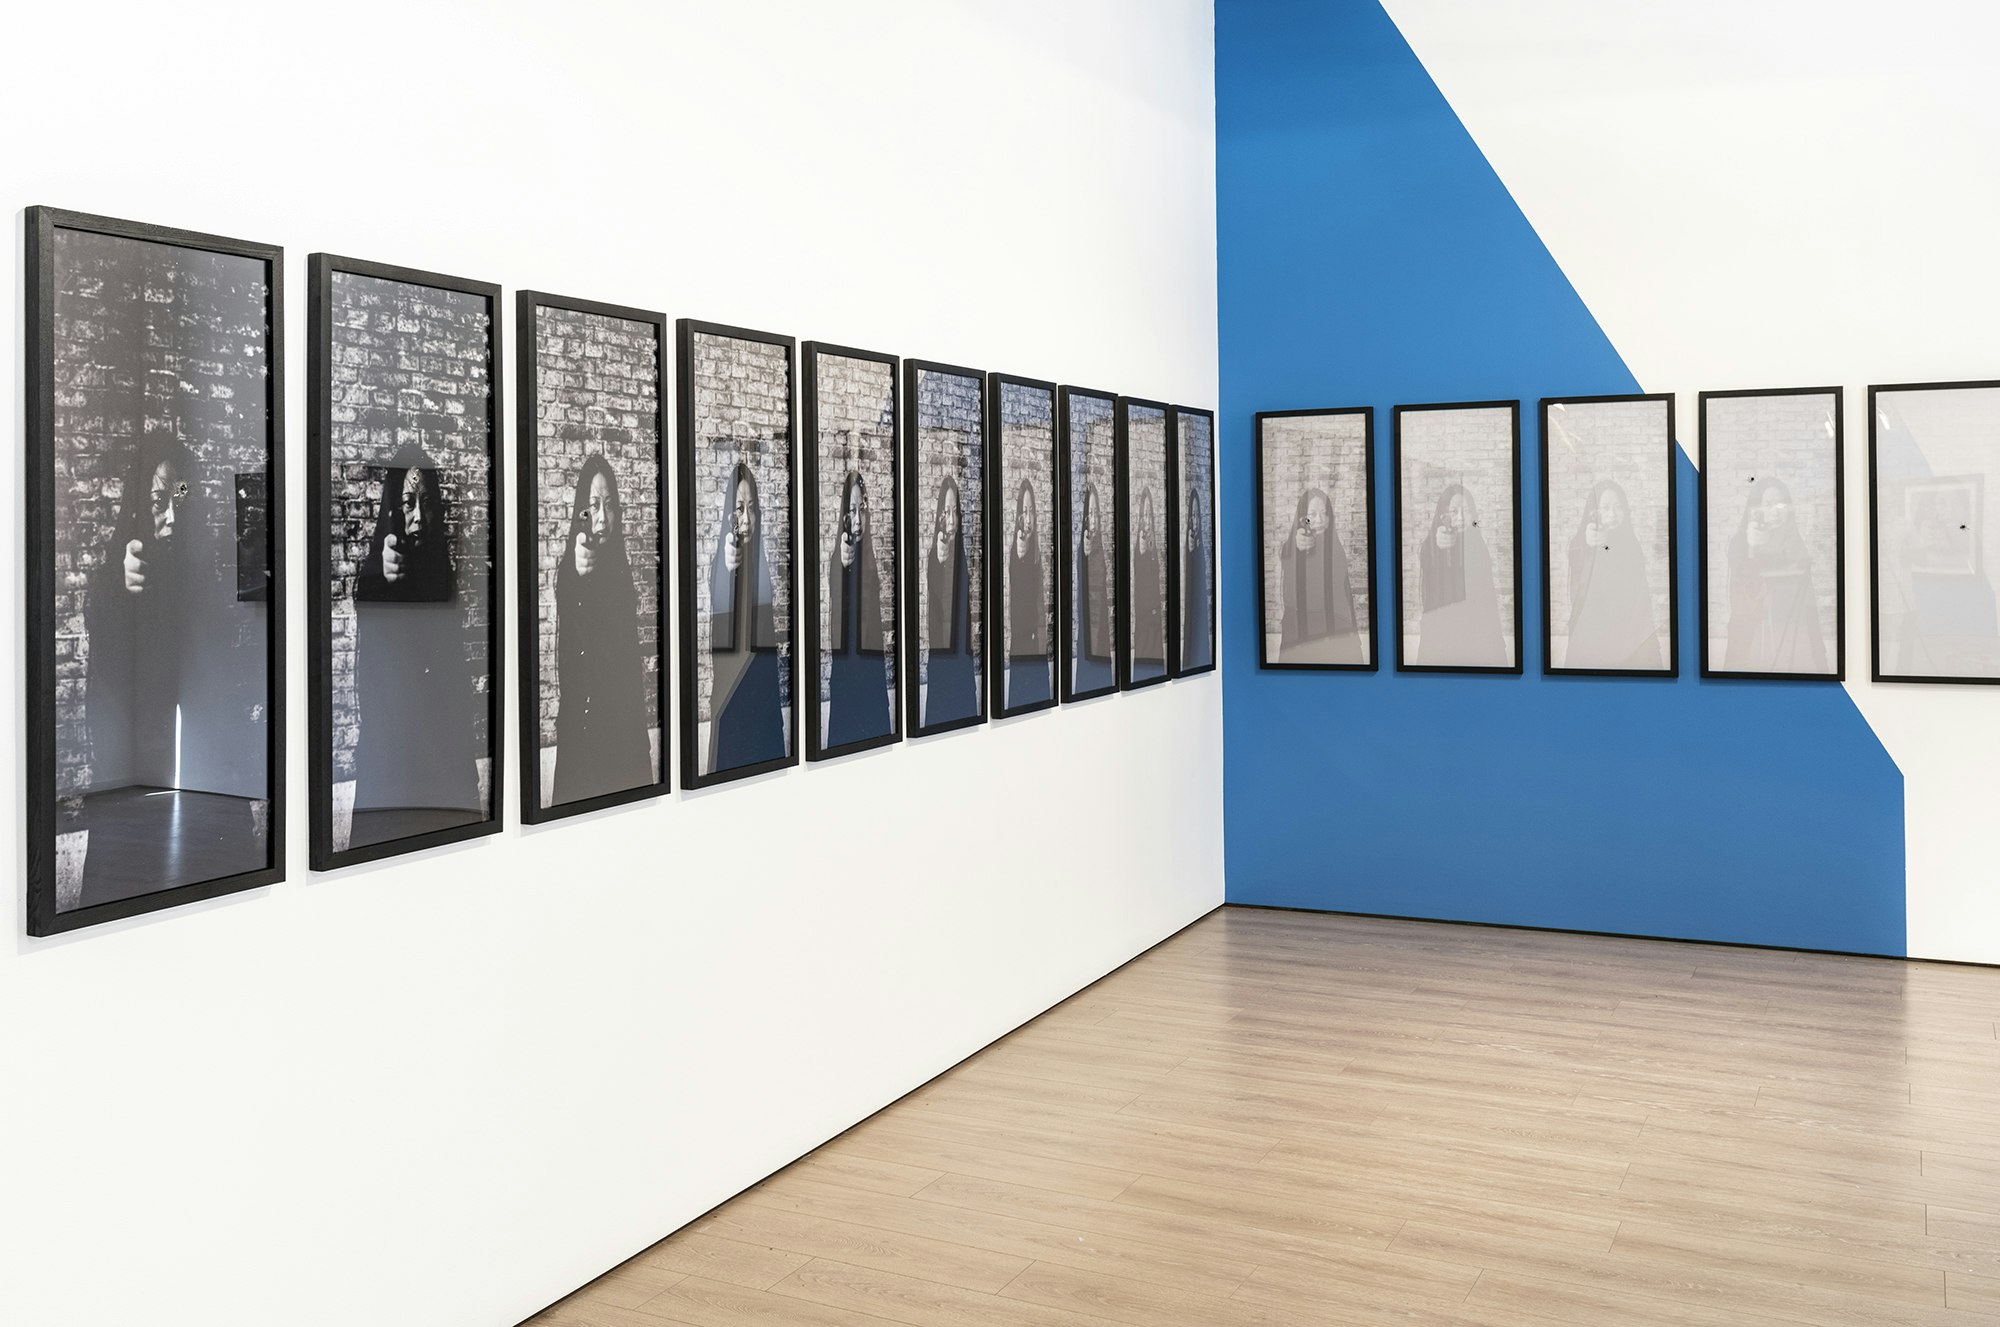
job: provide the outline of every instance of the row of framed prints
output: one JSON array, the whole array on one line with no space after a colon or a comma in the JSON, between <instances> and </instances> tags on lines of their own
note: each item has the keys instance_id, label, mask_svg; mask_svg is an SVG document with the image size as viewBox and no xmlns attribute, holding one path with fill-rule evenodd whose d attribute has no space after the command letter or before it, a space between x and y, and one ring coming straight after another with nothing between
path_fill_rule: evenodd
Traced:
<instances>
[{"instance_id":1,"label":"row of framed prints","mask_svg":"<svg viewBox=\"0 0 2000 1327\"><path fill-rule=\"evenodd\" d=\"M682 787L715 785L795 764L855 752L1213 669L1213 415L1204 410L691 320L631 308L517 291L516 543L522 819L538 823L666 793L676 712ZM285 455L282 249L37 207L28 212L29 931L50 934L276 881L284 864ZM308 259L310 865L326 870L498 832L503 785L503 502L500 286L316 253ZM676 442L667 448L668 362L675 363Z\"/></svg>"},{"instance_id":2,"label":"row of framed prints","mask_svg":"<svg viewBox=\"0 0 2000 1327\"><path fill-rule=\"evenodd\" d=\"M1840 387L1700 392L1699 399L1700 666L1703 677L1841 681L1844 677L1843 395ZM2000 381L1872 385L1867 393L1874 681L2000 683L2000 602L1986 568L1990 545L2000 566L2000 527L1984 523L1984 491L2000 485ZM1552 674L1677 676L1676 410L1670 393L1541 399L1542 671ZM1392 455L1395 666L1404 671L1519 673L1522 669L1520 401L1396 405ZM1262 412L1255 417L1261 665L1267 669L1377 669L1373 410L1362 408Z\"/></svg>"}]
</instances>

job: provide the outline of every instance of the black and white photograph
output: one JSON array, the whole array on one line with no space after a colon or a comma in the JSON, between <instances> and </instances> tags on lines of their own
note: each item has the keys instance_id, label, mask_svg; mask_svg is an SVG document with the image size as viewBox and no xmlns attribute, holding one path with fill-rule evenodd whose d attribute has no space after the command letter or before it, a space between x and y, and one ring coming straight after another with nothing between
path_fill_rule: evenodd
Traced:
<instances>
[{"instance_id":1,"label":"black and white photograph","mask_svg":"<svg viewBox=\"0 0 2000 1327\"><path fill-rule=\"evenodd\" d=\"M1842 419L1842 388L1816 388L1702 392L1699 397L1699 477L1701 546L1701 668L1703 676L1804 680L1840 680L1844 674Z\"/></svg>"},{"instance_id":2,"label":"black and white photograph","mask_svg":"<svg viewBox=\"0 0 2000 1327\"><path fill-rule=\"evenodd\" d=\"M679 545L682 614L681 705L682 783L692 789L788 767L796 761L796 715L793 700L793 383L795 340L789 337L682 318L678 327Z\"/></svg>"},{"instance_id":3,"label":"black and white photograph","mask_svg":"<svg viewBox=\"0 0 2000 1327\"><path fill-rule=\"evenodd\" d=\"M313 458L309 505L313 527L313 867L326 870L499 831L497 799L501 775L500 445L498 285L314 253L309 260Z\"/></svg>"},{"instance_id":4,"label":"black and white photograph","mask_svg":"<svg viewBox=\"0 0 2000 1327\"><path fill-rule=\"evenodd\" d=\"M1513 401L1397 405L1393 414L1392 460L1395 488L1397 665L1398 670L1514 674L1522 671L1519 455L1519 402Z\"/></svg>"},{"instance_id":5,"label":"black and white photograph","mask_svg":"<svg viewBox=\"0 0 2000 1327\"><path fill-rule=\"evenodd\" d=\"M813 547L803 564L806 578L805 652L816 666L807 685L806 757L815 760L877 748L899 740L898 679L898 389L896 356L809 341L802 346L805 499L804 528L812 533Z\"/></svg>"},{"instance_id":6,"label":"black and white photograph","mask_svg":"<svg viewBox=\"0 0 2000 1327\"><path fill-rule=\"evenodd\" d=\"M1177 629L1171 670L1176 677L1200 674L1215 668L1215 485L1214 414L1209 411L1177 406L1172 412L1177 458L1175 473L1179 497L1179 557Z\"/></svg>"},{"instance_id":7,"label":"black and white photograph","mask_svg":"<svg viewBox=\"0 0 2000 1327\"><path fill-rule=\"evenodd\" d=\"M1873 567L1873 677L1878 681L2000 683L2000 612L1987 554L2000 552L1985 521L1985 494L2000 491L2000 381L1875 385L1869 388L1870 525Z\"/></svg>"},{"instance_id":8,"label":"black and white photograph","mask_svg":"<svg viewBox=\"0 0 2000 1327\"><path fill-rule=\"evenodd\" d=\"M26 515L28 931L47 936L274 882L283 877L282 250L271 246L44 208L27 210L28 449Z\"/></svg>"},{"instance_id":9,"label":"black and white photograph","mask_svg":"<svg viewBox=\"0 0 2000 1327\"><path fill-rule=\"evenodd\" d=\"M921 360L904 360L906 530L911 531L905 598L913 617L906 639L906 670L910 733L920 737L982 723L987 718L984 647L986 452L984 375L976 370Z\"/></svg>"},{"instance_id":10,"label":"black and white photograph","mask_svg":"<svg viewBox=\"0 0 2000 1327\"><path fill-rule=\"evenodd\" d=\"M1176 574L1172 559L1176 519L1171 448L1168 435L1168 406L1157 402L1121 396L1118 403L1120 471L1118 522L1124 613L1119 675L1120 688L1128 691L1168 680L1168 642L1175 627L1173 605Z\"/></svg>"},{"instance_id":11,"label":"black and white photograph","mask_svg":"<svg viewBox=\"0 0 2000 1327\"><path fill-rule=\"evenodd\" d=\"M521 734L526 765L520 781L523 820L534 824L658 795L668 788L663 742L669 669L661 631L666 599L666 541L663 470L665 318L658 313L523 290L517 294L518 355L517 406Z\"/></svg>"},{"instance_id":12,"label":"black and white photograph","mask_svg":"<svg viewBox=\"0 0 2000 1327\"><path fill-rule=\"evenodd\" d=\"M1065 386L1058 390L1059 441L1062 490L1060 529L1063 564L1059 573L1060 696L1065 703L1114 693L1117 689L1116 638L1118 611L1116 533L1117 456L1115 394Z\"/></svg>"},{"instance_id":13,"label":"black and white photograph","mask_svg":"<svg viewBox=\"0 0 2000 1327\"><path fill-rule=\"evenodd\" d=\"M1677 674L1675 487L1678 447L1674 435L1674 403L1671 394L1626 394L1541 400L1545 673L1673 676Z\"/></svg>"},{"instance_id":14,"label":"black and white photograph","mask_svg":"<svg viewBox=\"0 0 2000 1327\"><path fill-rule=\"evenodd\" d=\"M1375 639L1374 504L1371 478L1375 467L1371 407L1260 412L1255 419L1258 534L1260 668L1365 671L1378 667Z\"/></svg>"},{"instance_id":15,"label":"black and white photograph","mask_svg":"<svg viewBox=\"0 0 2000 1327\"><path fill-rule=\"evenodd\" d=\"M992 576L993 636L997 638L999 665L991 670L992 708L996 718L1029 713L1057 704L1056 551L1054 535L1059 481L1055 383L994 373L988 383L991 488L988 521L996 546L990 553Z\"/></svg>"}]
</instances>

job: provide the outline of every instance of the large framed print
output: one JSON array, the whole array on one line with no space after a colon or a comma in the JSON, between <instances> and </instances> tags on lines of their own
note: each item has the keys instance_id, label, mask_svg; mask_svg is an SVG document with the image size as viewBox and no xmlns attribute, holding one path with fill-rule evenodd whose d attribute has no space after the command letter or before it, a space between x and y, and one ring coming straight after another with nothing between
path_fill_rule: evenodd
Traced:
<instances>
[{"instance_id":1,"label":"large framed print","mask_svg":"<svg viewBox=\"0 0 2000 1327\"><path fill-rule=\"evenodd\" d=\"M1175 546L1173 459L1168 433L1168 407L1160 402L1120 396L1117 412L1119 467L1117 523L1122 615L1120 623L1119 686L1128 691L1165 682L1169 676L1168 643L1175 628L1173 604L1177 575L1168 551Z\"/></svg>"},{"instance_id":2,"label":"large framed print","mask_svg":"<svg viewBox=\"0 0 2000 1327\"><path fill-rule=\"evenodd\" d=\"M498 832L503 765L501 543L500 287L492 284L320 253L309 256L310 515L312 867L331 869Z\"/></svg>"},{"instance_id":3,"label":"large framed print","mask_svg":"<svg viewBox=\"0 0 2000 1327\"><path fill-rule=\"evenodd\" d=\"M1699 396L1699 475L1701 676L1838 681L1844 677L1844 590L1842 391L1841 387L1701 392Z\"/></svg>"},{"instance_id":4,"label":"large framed print","mask_svg":"<svg viewBox=\"0 0 2000 1327\"><path fill-rule=\"evenodd\" d=\"M276 882L284 868L283 257L280 247L35 206L26 212L26 810L29 934L42 937Z\"/></svg>"},{"instance_id":5,"label":"large framed print","mask_svg":"<svg viewBox=\"0 0 2000 1327\"><path fill-rule=\"evenodd\" d=\"M809 341L802 346L804 442L804 526L814 541L802 564L805 578L804 658L814 662L805 689L806 758L816 760L882 747L900 740L898 697L898 430L900 414L896 356Z\"/></svg>"},{"instance_id":6,"label":"large framed print","mask_svg":"<svg viewBox=\"0 0 2000 1327\"><path fill-rule=\"evenodd\" d=\"M1403 671L1520 674L1522 622L1518 400L1396 405L1391 423L1394 495L1397 670Z\"/></svg>"},{"instance_id":7,"label":"large framed print","mask_svg":"<svg viewBox=\"0 0 2000 1327\"><path fill-rule=\"evenodd\" d=\"M658 313L531 291L517 292L519 695L523 764L521 803L525 823L540 823L658 795L669 787L664 749L670 668L664 643L667 554L663 458L665 317Z\"/></svg>"},{"instance_id":8,"label":"large framed print","mask_svg":"<svg viewBox=\"0 0 2000 1327\"><path fill-rule=\"evenodd\" d=\"M1054 537L1058 500L1057 389L1054 383L993 373L987 383L989 415L988 508L991 625L987 636L997 644L997 665L989 670L992 712L997 718L1029 713L1057 704L1056 541Z\"/></svg>"},{"instance_id":9,"label":"large framed print","mask_svg":"<svg viewBox=\"0 0 2000 1327\"><path fill-rule=\"evenodd\" d=\"M1177 678L1212 671L1216 665L1215 641L1216 605L1214 574L1215 525L1214 521L1215 479L1214 418L1212 411L1174 406L1171 429L1175 445L1178 523L1177 630L1172 641L1171 674Z\"/></svg>"},{"instance_id":10,"label":"large framed print","mask_svg":"<svg viewBox=\"0 0 2000 1327\"><path fill-rule=\"evenodd\" d=\"M2000 530L1986 522L1985 501L1989 492L2000 496L2000 380L1870 386L1868 399L1871 562L1873 566L1873 679L1881 682L2000 683L2000 609L1990 568L2000 566Z\"/></svg>"},{"instance_id":11,"label":"large framed print","mask_svg":"<svg viewBox=\"0 0 2000 1327\"><path fill-rule=\"evenodd\" d=\"M1058 390L1059 449L1062 484L1059 525L1062 560L1059 577L1060 695L1065 704L1116 692L1118 594L1115 518L1117 484L1116 395L1066 385Z\"/></svg>"},{"instance_id":12,"label":"large framed print","mask_svg":"<svg viewBox=\"0 0 2000 1327\"><path fill-rule=\"evenodd\" d=\"M793 386L795 341L790 337L683 318L678 321L679 547L682 615L680 680L682 784L690 789L714 785L786 767L797 762L797 712L794 700Z\"/></svg>"},{"instance_id":13,"label":"large framed print","mask_svg":"<svg viewBox=\"0 0 2000 1327\"><path fill-rule=\"evenodd\" d=\"M1367 407L1259 412L1255 417L1255 491L1258 516L1259 666L1268 669L1372 671L1377 669L1373 410Z\"/></svg>"},{"instance_id":14,"label":"large framed print","mask_svg":"<svg viewBox=\"0 0 2000 1327\"><path fill-rule=\"evenodd\" d=\"M1543 509L1544 671L1550 674L1677 676L1677 611L1674 398L1670 393L1541 399Z\"/></svg>"},{"instance_id":15,"label":"large framed print","mask_svg":"<svg viewBox=\"0 0 2000 1327\"><path fill-rule=\"evenodd\" d=\"M986 472L984 375L980 371L922 360L904 360L906 529L912 533L906 564L906 598L914 620L905 635L906 700L910 733L921 737L979 724L986 720L985 648L983 599L986 594L984 518Z\"/></svg>"}]
</instances>

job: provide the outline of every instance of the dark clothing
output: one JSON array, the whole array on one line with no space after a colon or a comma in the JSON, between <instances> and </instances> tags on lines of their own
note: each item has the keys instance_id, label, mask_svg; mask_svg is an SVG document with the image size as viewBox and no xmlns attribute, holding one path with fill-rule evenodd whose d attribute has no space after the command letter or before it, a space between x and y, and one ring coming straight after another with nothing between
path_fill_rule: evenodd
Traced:
<instances>
[{"instance_id":1,"label":"dark clothing","mask_svg":"<svg viewBox=\"0 0 2000 1327\"><path fill-rule=\"evenodd\" d=\"M832 748L887 735L892 732L883 617L882 583L869 531L862 529L852 564L843 566L838 555L842 534L836 534L836 547L829 561L829 667L825 746Z\"/></svg>"},{"instance_id":2,"label":"dark clothing","mask_svg":"<svg viewBox=\"0 0 2000 1327\"><path fill-rule=\"evenodd\" d=\"M622 533L606 539L593 553L592 571L586 576L575 569L576 540L583 531L574 525L556 572L558 651L556 741L553 803L562 804L648 785L657 782L645 708L645 673L637 626L638 594Z\"/></svg>"},{"instance_id":3,"label":"dark clothing","mask_svg":"<svg viewBox=\"0 0 2000 1327\"><path fill-rule=\"evenodd\" d=\"M713 676L710 706L709 773L717 773L783 757L787 750L782 708L782 685L773 587L764 544L764 524L754 494L749 537L733 572L728 568L723 546L734 537L730 528L735 504L734 484L724 511L724 529L710 568L710 639ZM735 483L751 482L747 470L739 465Z\"/></svg>"}]
</instances>

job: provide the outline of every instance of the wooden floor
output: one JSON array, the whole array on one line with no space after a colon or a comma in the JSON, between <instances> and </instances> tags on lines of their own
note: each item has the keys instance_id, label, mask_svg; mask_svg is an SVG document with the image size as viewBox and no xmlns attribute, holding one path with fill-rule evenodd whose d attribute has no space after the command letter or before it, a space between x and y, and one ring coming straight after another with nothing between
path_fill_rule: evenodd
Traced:
<instances>
[{"instance_id":1,"label":"wooden floor","mask_svg":"<svg viewBox=\"0 0 2000 1327\"><path fill-rule=\"evenodd\" d=\"M1369 1324L1432 1327L1510 1324L2000 1324L2000 970L1225 908L532 1320L539 1327L784 1324L820 1327Z\"/></svg>"}]
</instances>

